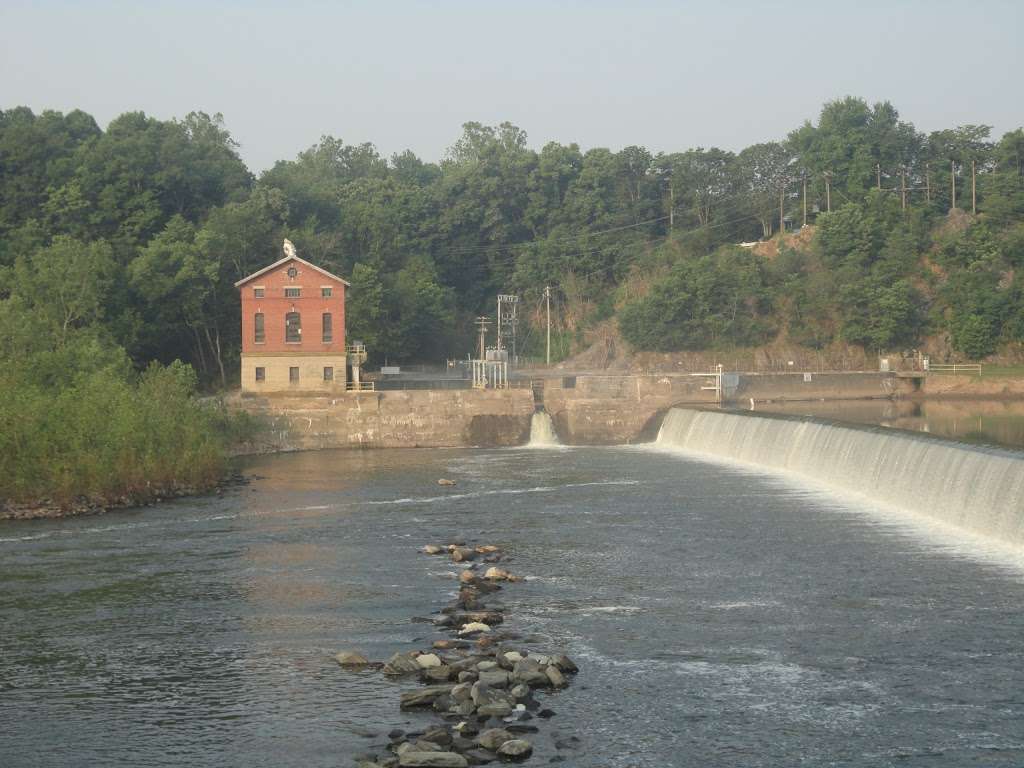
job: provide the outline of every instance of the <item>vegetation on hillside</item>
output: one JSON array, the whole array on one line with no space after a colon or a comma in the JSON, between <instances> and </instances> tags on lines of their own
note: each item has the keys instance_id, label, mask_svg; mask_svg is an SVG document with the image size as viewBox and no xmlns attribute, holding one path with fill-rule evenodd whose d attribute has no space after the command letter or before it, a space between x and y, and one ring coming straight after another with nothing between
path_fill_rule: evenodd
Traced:
<instances>
[{"instance_id":1,"label":"vegetation on hillside","mask_svg":"<svg viewBox=\"0 0 1024 768\"><path fill-rule=\"evenodd\" d=\"M847 98L826 104L816 123L806 122L783 140L756 144L737 153L711 148L653 155L642 147L587 150L553 142L534 152L521 128L468 123L440 164L426 163L408 151L384 159L371 144L349 145L332 137L255 177L244 165L220 117L196 113L168 122L129 112L102 130L84 112L34 114L24 107L0 112L0 270L0 301L27 300L45 309L57 335L87 326L126 352L135 367L182 360L194 365L204 385L231 386L237 374L239 310L233 282L278 256L283 237L293 239L302 255L353 280L348 326L377 360L416 361L462 355L472 347L474 316L491 312L495 293L516 291L524 297L526 347L538 351L541 291L552 285L557 338L571 337L589 324L617 314L623 336L637 348L667 350L765 343L784 331L788 340L817 348L837 339L875 349L915 346L927 334L947 334L958 353L975 359L1023 338L1024 130L992 140L987 126L967 125L922 135L890 105ZM782 217L795 227L803 223L805 181L808 219L819 227L814 247L766 261L733 246L776 233ZM946 227L950 209L973 210L978 213ZM951 175L955 171L958 197L953 205ZM76 273L63 268L74 251Z\"/></svg>"}]
</instances>

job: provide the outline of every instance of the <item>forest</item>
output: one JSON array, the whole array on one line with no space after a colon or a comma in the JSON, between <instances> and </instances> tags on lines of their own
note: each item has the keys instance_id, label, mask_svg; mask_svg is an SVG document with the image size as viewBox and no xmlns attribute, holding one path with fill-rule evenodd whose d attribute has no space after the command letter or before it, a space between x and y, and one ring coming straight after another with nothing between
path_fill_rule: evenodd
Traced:
<instances>
[{"instance_id":1,"label":"forest","mask_svg":"<svg viewBox=\"0 0 1024 768\"><path fill-rule=\"evenodd\" d=\"M84 111L35 113L23 106L0 113L0 495L18 499L41 487L62 498L80 492L109 496L161 471L168 486L201 483L223 465L224 434L238 427L196 395L237 385L240 320L235 281L280 257L282 239L293 240L301 256L349 279L348 336L366 343L372 361L440 363L471 351L476 316L492 314L496 293L521 295L520 352L541 357L542 292L551 287L556 359L581 350L592 328L611 324L634 351L728 350L769 344L780 339L811 349L855 344L872 353L913 349L939 340L945 355L962 360L1023 356L1024 325L1024 129L995 138L987 125L963 125L924 134L890 105L849 97L826 103L818 116L781 137L734 152L711 147L655 154L637 145L613 151L552 142L535 151L519 126L467 123L440 163L425 162L409 150L384 158L371 143L349 144L332 136L257 175L246 167L222 117L198 112L171 121L126 112L103 129ZM798 247L781 240L769 258L749 246L806 225L813 235ZM178 418L165 419L152 404L154 393L178 406ZM146 468L127 480L121 466Z\"/></svg>"}]
</instances>

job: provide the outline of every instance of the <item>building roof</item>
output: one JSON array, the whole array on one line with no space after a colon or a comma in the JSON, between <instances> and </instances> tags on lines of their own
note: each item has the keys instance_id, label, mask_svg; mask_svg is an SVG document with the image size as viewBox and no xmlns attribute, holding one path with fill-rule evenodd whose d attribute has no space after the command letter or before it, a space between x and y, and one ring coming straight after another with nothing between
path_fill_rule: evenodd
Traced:
<instances>
[{"instance_id":1,"label":"building roof","mask_svg":"<svg viewBox=\"0 0 1024 768\"><path fill-rule=\"evenodd\" d=\"M238 281L234 285L238 287L290 261L296 261L320 273L325 276L338 281L349 287L352 285L342 278L295 255L287 255L279 260L261 269Z\"/></svg>"}]
</instances>

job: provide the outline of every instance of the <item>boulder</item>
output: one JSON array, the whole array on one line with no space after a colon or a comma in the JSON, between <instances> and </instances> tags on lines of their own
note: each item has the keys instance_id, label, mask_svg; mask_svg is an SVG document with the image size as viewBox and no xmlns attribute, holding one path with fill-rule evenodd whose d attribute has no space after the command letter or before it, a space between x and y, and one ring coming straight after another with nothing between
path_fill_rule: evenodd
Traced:
<instances>
[{"instance_id":1,"label":"boulder","mask_svg":"<svg viewBox=\"0 0 1024 768\"><path fill-rule=\"evenodd\" d=\"M550 665L544 668L544 671L553 688L564 688L567 684L566 679L555 665Z\"/></svg>"},{"instance_id":2,"label":"boulder","mask_svg":"<svg viewBox=\"0 0 1024 768\"><path fill-rule=\"evenodd\" d=\"M474 582L478 579L475 574L472 570L463 570L459 575L459 581L464 584L469 584Z\"/></svg>"},{"instance_id":3,"label":"boulder","mask_svg":"<svg viewBox=\"0 0 1024 768\"><path fill-rule=\"evenodd\" d=\"M429 681L441 683L448 681L451 677L453 673L450 667L443 665L429 668L423 671L423 678Z\"/></svg>"},{"instance_id":4,"label":"boulder","mask_svg":"<svg viewBox=\"0 0 1024 768\"><path fill-rule=\"evenodd\" d=\"M512 712L513 708L510 704L502 702L497 702L477 707L476 712L480 717L487 717L504 718L509 716Z\"/></svg>"},{"instance_id":5,"label":"boulder","mask_svg":"<svg viewBox=\"0 0 1024 768\"><path fill-rule=\"evenodd\" d=\"M506 730L499 728L493 728L481 732L477 738L476 743L483 748L495 752L506 742L511 740L515 737Z\"/></svg>"},{"instance_id":6,"label":"boulder","mask_svg":"<svg viewBox=\"0 0 1024 768\"><path fill-rule=\"evenodd\" d=\"M383 674L390 676L397 676L414 673L418 673L421 669L415 657L409 654L395 653L383 667Z\"/></svg>"},{"instance_id":7,"label":"boulder","mask_svg":"<svg viewBox=\"0 0 1024 768\"><path fill-rule=\"evenodd\" d=\"M549 679L541 665L536 661L530 658L526 658L516 663L513 670L511 679L516 683L522 683L532 687L539 687L546 686L550 683Z\"/></svg>"},{"instance_id":8,"label":"boulder","mask_svg":"<svg viewBox=\"0 0 1024 768\"><path fill-rule=\"evenodd\" d=\"M503 670L496 669L478 671L478 681L483 684L496 688L506 688L509 682L509 673Z\"/></svg>"},{"instance_id":9,"label":"boulder","mask_svg":"<svg viewBox=\"0 0 1024 768\"><path fill-rule=\"evenodd\" d=\"M450 639L442 639L433 642L432 647L438 650L450 650L467 648L471 645L469 641Z\"/></svg>"},{"instance_id":10,"label":"boulder","mask_svg":"<svg viewBox=\"0 0 1024 768\"><path fill-rule=\"evenodd\" d=\"M409 751L399 756L399 765L403 768L468 768L469 762L462 756L453 752L415 752Z\"/></svg>"},{"instance_id":11,"label":"boulder","mask_svg":"<svg viewBox=\"0 0 1024 768\"><path fill-rule=\"evenodd\" d=\"M482 578L493 581L502 581L509 580L510 576L509 572L503 569L493 566L487 569Z\"/></svg>"},{"instance_id":12,"label":"boulder","mask_svg":"<svg viewBox=\"0 0 1024 768\"><path fill-rule=\"evenodd\" d=\"M569 657L564 654L556 654L550 657L550 663L557 667L562 672L572 674L578 672L578 667Z\"/></svg>"},{"instance_id":13,"label":"boulder","mask_svg":"<svg viewBox=\"0 0 1024 768\"><path fill-rule=\"evenodd\" d=\"M475 548L476 552L480 554L490 554L495 553L500 551L500 548L494 545L480 545Z\"/></svg>"},{"instance_id":14,"label":"boulder","mask_svg":"<svg viewBox=\"0 0 1024 768\"><path fill-rule=\"evenodd\" d=\"M460 702L472 699L471 698L472 684L468 683L461 683L456 685L451 689L450 694L452 698L455 702Z\"/></svg>"},{"instance_id":15,"label":"boulder","mask_svg":"<svg viewBox=\"0 0 1024 768\"><path fill-rule=\"evenodd\" d=\"M527 698L530 694L531 690L527 684L520 683L510 688L510 693L514 698L518 700Z\"/></svg>"},{"instance_id":16,"label":"boulder","mask_svg":"<svg viewBox=\"0 0 1024 768\"><path fill-rule=\"evenodd\" d=\"M471 622L464 625L458 632L460 636L464 636L482 632L490 632L491 628L486 624L479 622Z\"/></svg>"},{"instance_id":17,"label":"boulder","mask_svg":"<svg viewBox=\"0 0 1024 768\"><path fill-rule=\"evenodd\" d=\"M454 686L450 684L428 686L415 690L404 692L400 695L400 708L406 709L431 706L437 698L443 695L449 695Z\"/></svg>"},{"instance_id":18,"label":"boulder","mask_svg":"<svg viewBox=\"0 0 1024 768\"><path fill-rule=\"evenodd\" d=\"M431 742L441 746L446 746L452 744L452 736L446 728L442 727L438 727L429 730L420 737L420 741Z\"/></svg>"},{"instance_id":19,"label":"boulder","mask_svg":"<svg viewBox=\"0 0 1024 768\"><path fill-rule=\"evenodd\" d=\"M486 750L480 749L470 749L463 753L470 765L485 765L493 762L498 759L496 754Z\"/></svg>"},{"instance_id":20,"label":"boulder","mask_svg":"<svg viewBox=\"0 0 1024 768\"><path fill-rule=\"evenodd\" d=\"M436 545L430 544L422 547L422 552L429 555L439 555L444 553L445 549L443 547Z\"/></svg>"},{"instance_id":21,"label":"boulder","mask_svg":"<svg viewBox=\"0 0 1024 768\"><path fill-rule=\"evenodd\" d=\"M370 663L366 657L357 651L351 650L343 650L335 655L335 659L342 667L363 667Z\"/></svg>"},{"instance_id":22,"label":"boulder","mask_svg":"<svg viewBox=\"0 0 1024 768\"><path fill-rule=\"evenodd\" d=\"M516 651L510 651L503 654L503 658L507 661L514 665L516 663L520 661L524 658L521 654Z\"/></svg>"},{"instance_id":23,"label":"boulder","mask_svg":"<svg viewBox=\"0 0 1024 768\"><path fill-rule=\"evenodd\" d=\"M421 669L426 669L434 667L439 667L442 663L440 658L435 654L430 653L426 654L421 654L414 659Z\"/></svg>"},{"instance_id":24,"label":"boulder","mask_svg":"<svg viewBox=\"0 0 1024 768\"><path fill-rule=\"evenodd\" d=\"M456 481L450 479L442 478L437 481L438 486L443 486L452 487L457 485Z\"/></svg>"},{"instance_id":25,"label":"boulder","mask_svg":"<svg viewBox=\"0 0 1024 768\"><path fill-rule=\"evenodd\" d=\"M533 749L531 743L523 739L513 739L503 743L497 752L500 757L504 759L519 760L526 760L532 753Z\"/></svg>"},{"instance_id":26,"label":"boulder","mask_svg":"<svg viewBox=\"0 0 1024 768\"><path fill-rule=\"evenodd\" d=\"M462 547L456 547L451 552L451 559L455 562L471 561L476 559L477 555L476 551L470 548Z\"/></svg>"}]
</instances>

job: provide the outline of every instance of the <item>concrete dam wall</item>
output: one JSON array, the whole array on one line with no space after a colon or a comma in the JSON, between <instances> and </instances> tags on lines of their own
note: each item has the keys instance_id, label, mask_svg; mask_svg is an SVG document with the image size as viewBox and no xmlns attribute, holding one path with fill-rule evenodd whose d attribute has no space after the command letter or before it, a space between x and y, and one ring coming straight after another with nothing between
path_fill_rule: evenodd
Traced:
<instances>
[{"instance_id":1,"label":"concrete dam wall","mask_svg":"<svg viewBox=\"0 0 1024 768\"><path fill-rule=\"evenodd\" d=\"M495 447L523 445L529 441L531 420L536 406L541 405L551 417L558 441L568 444L610 445L654 440L665 413L675 405L714 405L717 400L708 378L681 374L653 375L615 375L591 374L536 380L536 389L478 390L398 390L336 394L244 395L236 399L235 406L262 418L268 426L259 444L251 446L252 452L335 448L449 447L470 446ZM743 404L750 401L881 398L911 392L913 383L882 373L788 374L739 375L726 391L727 399Z\"/></svg>"}]
</instances>

